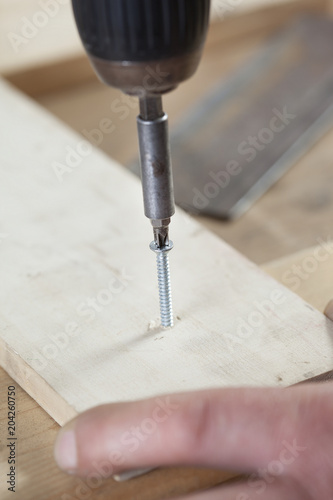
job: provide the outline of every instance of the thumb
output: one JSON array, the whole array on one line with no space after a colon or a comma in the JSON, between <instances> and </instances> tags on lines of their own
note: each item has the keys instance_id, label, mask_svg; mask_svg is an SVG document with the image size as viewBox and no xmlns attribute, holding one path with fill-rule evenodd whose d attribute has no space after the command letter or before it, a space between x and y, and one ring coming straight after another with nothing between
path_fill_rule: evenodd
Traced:
<instances>
[{"instance_id":1,"label":"thumb","mask_svg":"<svg viewBox=\"0 0 333 500\"><path fill-rule=\"evenodd\" d=\"M103 405L84 412L64 427L59 433L55 447L55 457L61 469L81 475L86 475L96 471L104 477L134 469L174 465L201 465L224 468L231 471L252 472L258 470L283 455L288 470L295 465L295 455L311 455L313 443L316 439L316 430L325 428L324 419L332 420L332 407L325 407L332 398L332 384L296 386L286 389L222 389L167 396L137 402Z\"/></svg>"}]
</instances>

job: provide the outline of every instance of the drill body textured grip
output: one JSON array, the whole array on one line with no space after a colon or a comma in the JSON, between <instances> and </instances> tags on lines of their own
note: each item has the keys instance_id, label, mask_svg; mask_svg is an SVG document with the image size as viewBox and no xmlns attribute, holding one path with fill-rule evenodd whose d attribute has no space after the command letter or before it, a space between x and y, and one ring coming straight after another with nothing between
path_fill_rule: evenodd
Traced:
<instances>
[{"instance_id":1,"label":"drill body textured grip","mask_svg":"<svg viewBox=\"0 0 333 500\"><path fill-rule=\"evenodd\" d=\"M92 56L111 61L143 62L170 58L195 52L201 49L205 39L209 18L210 0L73 0L73 9L80 35L86 50Z\"/></svg>"}]
</instances>

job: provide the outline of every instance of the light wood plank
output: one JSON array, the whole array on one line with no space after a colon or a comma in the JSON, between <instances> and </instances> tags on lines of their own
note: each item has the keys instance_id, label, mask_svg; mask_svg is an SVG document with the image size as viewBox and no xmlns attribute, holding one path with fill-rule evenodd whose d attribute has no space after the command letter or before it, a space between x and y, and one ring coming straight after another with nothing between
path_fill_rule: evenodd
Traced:
<instances>
[{"instance_id":1,"label":"light wood plank","mask_svg":"<svg viewBox=\"0 0 333 500\"><path fill-rule=\"evenodd\" d=\"M147 245L151 238L151 230L143 215L139 181L96 150L59 183L52 168L53 161L63 161L67 147L78 148L80 138L5 84L1 82L2 119L6 126L0 155L2 172L1 193L2 204L1 231L6 237L1 245L1 340L0 363L61 425L73 415L99 403L144 398L162 393L228 385L288 385L330 370L333 361L332 326L323 316L273 280L231 248L180 211L171 225L175 246L171 259L176 325L170 332L157 327L158 307L154 258ZM109 298L104 290L113 288L109 305L102 304ZM95 300L95 306L88 305L88 299Z\"/></svg>"},{"instance_id":2,"label":"light wood plank","mask_svg":"<svg viewBox=\"0 0 333 500\"><path fill-rule=\"evenodd\" d=\"M18 466L19 481L17 496L21 494L24 500L39 500L46 494L48 500L59 500L63 494L75 495L75 491L78 486L78 480L65 474L56 467L53 456L53 445L59 426L21 388L17 386L17 401L21 416L19 421L20 459ZM99 500L109 500L111 496L117 500L132 500L135 493L137 500L159 500L168 496L185 494L195 490L216 485L228 477L224 472L178 468L159 470L130 482L118 483L112 480L105 481L96 491ZM315 307L319 304L324 304L323 309L333 295L333 286L330 279L333 271L333 259L329 258L321 263L317 270L311 275L311 279L301 281L297 294L308 299L310 304ZM271 263L267 263L264 267L267 273L280 280L284 272L303 261L306 256L313 257L313 247L302 252ZM15 382L0 368L0 400L4 401L7 396L7 387ZM5 407L0 412L0 429L5 429L7 421ZM2 472L7 474L7 462L3 461L0 465ZM3 500L11 499L11 495L4 493ZM24 425L20 424L24 418Z\"/></svg>"}]
</instances>

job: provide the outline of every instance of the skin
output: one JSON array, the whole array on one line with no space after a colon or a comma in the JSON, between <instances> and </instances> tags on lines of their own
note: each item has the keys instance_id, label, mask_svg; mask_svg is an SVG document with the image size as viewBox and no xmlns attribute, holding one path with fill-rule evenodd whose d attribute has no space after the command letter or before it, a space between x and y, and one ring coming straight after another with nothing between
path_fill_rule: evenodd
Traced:
<instances>
[{"instance_id":1,"label":"skin","mask_svg":"<svg viewBox=\"0 0 333 500\"><path fill-rule=\"evenodd\" d=\"M68 472L82 476L99 473L104 477L127 471L144 468L175 465L202 466L231 470L252 475L250 480L224 486L186 498L193 500L321 500L333 500L333 382L305 384L288 388L254 388L218 389L170 396L129 403L103 405L84 412L64 427L59 433L55 448L55 457L60 467ZM333 311L332 302L326 310Z\"/></svg>"}]
</instances>

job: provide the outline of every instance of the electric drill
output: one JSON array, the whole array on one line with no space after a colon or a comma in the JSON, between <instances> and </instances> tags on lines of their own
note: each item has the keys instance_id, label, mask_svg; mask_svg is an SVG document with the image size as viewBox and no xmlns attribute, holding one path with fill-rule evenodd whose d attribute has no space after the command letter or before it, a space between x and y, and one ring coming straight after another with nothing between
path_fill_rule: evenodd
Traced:
<instances>
[{"instance_id":1,"label":"electric drill","mask_svg":"<svg viewBox=\"0 0 333 500\"><path fill-rule=\"evenodd\" d=\"M192 76L198 67L208 27L210 6L210 0L72 0L74 14L81 39L96 73L103 82L139 98L140 114L137 119L140 153L142 183L145 215L149 218L153 227L154 239L150 247L157 255L160 296L161 320L162 326L169 327L173 325L173 319L168 261L168 253L173 244L169 239L169 224L175 211L172 174L168 133L168 117L163 111L161 95L174 89L178 84Z\"/></svg>"}]
</instances>

